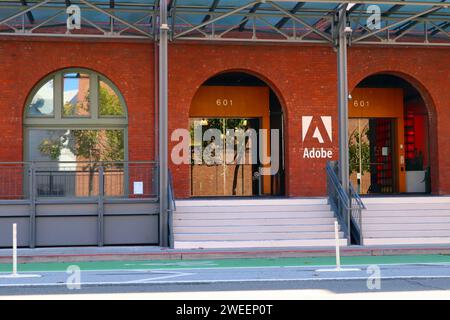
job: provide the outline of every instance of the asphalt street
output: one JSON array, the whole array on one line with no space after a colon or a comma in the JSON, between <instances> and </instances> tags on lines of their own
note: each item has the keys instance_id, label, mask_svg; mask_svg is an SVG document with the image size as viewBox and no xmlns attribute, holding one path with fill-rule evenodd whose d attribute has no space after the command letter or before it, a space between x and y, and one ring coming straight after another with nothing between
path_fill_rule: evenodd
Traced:
<instances>
[{"instance_id":1,"label":"asphalt street","mask_svg":"<svg viewBox=\"0 0 450 320\"><path fill-rule=\"evenodd\" d=\"M220 267L213 261L184 261L167 263L143 262L124 263L127 269L99 270L85 270L74 265L67 270L45 271L40 270L19 272L19 277L10 277L8 272L0 272L0 298L29 297L40 295L51 297L77 296L108 297L119 294L121 297L157 299L224 299L228 298L233 299L282 299L350 297L355 298L379 297L387 298L391 297L400 298L405 297L450 299L450 263L446 262L371 264L345 265L341 271L336 271L333 265L318 265L242 266Z\"/></svg>"}]
</instances>

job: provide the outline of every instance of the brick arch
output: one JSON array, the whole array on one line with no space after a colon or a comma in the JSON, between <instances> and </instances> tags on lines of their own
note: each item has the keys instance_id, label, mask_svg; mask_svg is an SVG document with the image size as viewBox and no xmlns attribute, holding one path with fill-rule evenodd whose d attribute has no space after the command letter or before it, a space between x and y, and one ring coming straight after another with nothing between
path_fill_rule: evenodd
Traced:
<instances>
[{"instance_id":1,"label":"brick arch","mask_svg":"<svg viewBox=\"0 0 450 320\"><path fill-rule=\"evenodd\" d=\"M286 104L285 99L284 99L280 89L276 86L274 82L270 80L270 78L260 72L255 71L251 69L243 68L228 68L230 69L225 69L217 72L211 75L207 76L201 78L200 83L195 86L195 91L191 98L191 105L196 93L201 86L209 80L221 75L229 73L242 73L250 75L255 77L264 82L275 94L280 103L283 114L287 117L288 111Z\"/></svg>"},{"instance_id":2,"label":"brick arch","mask_svg":"<svg viewBox=\"0 0 450 320\"><path fill-rule=\"evenodd\" d=\"M403 71L387 70L383 70L379 71L373 72L358 76L353 78L349 86L349 93L360 83L364 80L372 76L379 75L388 75L395 76L404 80L413 86L417 90L424 101L430 117L434 118L437 117L437 113L434 100L425 85L416 77L410 74Z\"/></svg>"},{"instance_id":3,"label":"brick arch","mask_svg":"<svg viewBox=\"0 0 450 320\"><path fill-rule=\"evenodd\" d=\"M256 71L250 68L234 67L230 68L218 68L214 70L209 69L208 71L193 79L195 81L190 82L184 99L186 106L184 109L179 109L180 113L177 117L176 115L178 127L188 128L190 108L198 90L206 82L210 79L223 74L235 72L244 73L255 77L264 82L275 94L280 103L283 115L284 137L284 150L287 150L288 142L288 123L287 118L288 110L286 102L281 92L282 92L268 76L259 71ZM190 180L189 165L180 165L176 166L171 163L170 165L172 171L177 178L177 182L180 186L179 180L184 180L177 177L184 175L186 180L182 184L184 188L176 188L176 197L186 198L190 196ZM286 151L284 155L285 167L288 171L289 153ZM177 128L172 121L169 121L169 140L171 132ZM289 184L289 175L285 174L285 191L288 192ZM173 142L169 142L170 145L169 150L174 146ZM173 119L173 110L170 116L169 114L170 119ZM180 189L184 189L184 192L180 192ZM171 94L170 89L168 94Z\"/></svg>"},{"instance_id":4,"label":"brick arch","mask_svg":"<svg viewBox=\"0 0 450 320\"><path fill-rule=\"evenodd\" d=\"M439 193L440 186L439 179L439 159L438 154L439 150L438 145L438 130L437 132L438 115L435 102L429 91L423 83L414 76L403 71L391 70L381 70L375 72L357 75L359 77L354 77L349 85L349 91L350 93L364 80L376 75L387 75L394 76L407 82L414 88L415 88L423 100L427 111L429 131L429 152L431 171L431 190L433 194Z\"/></svg>"}]
</instances>

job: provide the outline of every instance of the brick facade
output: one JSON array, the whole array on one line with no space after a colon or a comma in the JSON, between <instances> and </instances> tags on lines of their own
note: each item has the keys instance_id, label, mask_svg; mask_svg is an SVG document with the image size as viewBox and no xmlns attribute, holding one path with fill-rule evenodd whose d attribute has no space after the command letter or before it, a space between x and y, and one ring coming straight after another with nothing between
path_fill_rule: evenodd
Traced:
<instances>
[{"instance_id":1,"label":"brick facade","mask_svg":"<svg viewBox=\"0 0 450 320\"><path fill-rule=\"evenodd\" d=\"M250 73L262 79L275 91L283 106L285 125L286 188L288 196L316 196L325 194L325 160L303 159L304 147L322 147L310 141L302 142L301 116L333 116L333 141L324 146L333 150L335 158L338 154L337 127L337 79L336 54L333 49L325 46L287 45L259 45L176 43L169 46L169 135L175 128L188 128L190 104L197 90L206 80L219 73L229 71L241 71ZM128 142L129 160L154 160L154 68L153 45L147 42L115 42L24 39L1 38L0 43L0 117L1 141L0 161L21 161L23 152L22 123L24 105L28 95L36 83L48 74L63 68L78 67L91 69L106 76L119 88L127 104L129 117ZM420 91L427 104L431 119L432 188L434 193L450 194L450 160L446 156L449 152L450 128L447 124L450 119L448 108L450 103L450 49L438 48L381 48L351 47L349 51L349 85L350 91L365 77L378 73L391 73L406 79ZM190 171L188 165L175 166L171 164L177 197L188 197L190 193Z\"/></svg>"}]
</instances>

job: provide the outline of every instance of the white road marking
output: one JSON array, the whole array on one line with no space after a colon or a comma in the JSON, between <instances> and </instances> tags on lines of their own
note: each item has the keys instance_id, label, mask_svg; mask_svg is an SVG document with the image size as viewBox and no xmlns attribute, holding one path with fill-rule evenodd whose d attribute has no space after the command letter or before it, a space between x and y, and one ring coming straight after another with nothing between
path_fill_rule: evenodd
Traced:
<instances>
[{"instance_id":1,"label":"white road marking","mask_svg":"<svg viewBox=\"0 0 450 320\"><path fill-rule=\"evenodd\" d=\"M109 282L91 282L73 283L73 285L79 284L83 286L119 285L142 284L148 283L155 284L204 284L227 283L257 282L286 282L299 281L303 282L312 281L333 281L356 280L367 280L367 277L328 277L326 278L287 278L283 279L273 278L240 279L219 279L187 280L165 281L155 281L139 283L135 283L127 281ZM450 275L441 276L435 275L412 275L410 276L381 276L380 280L397 280L420 279L450 279ZM0 287L36 287L43 286L41 287L56 286L66 286L66 283L36 283L14 284L0 284Z\"/></svg>"},{"instance_id":2,"label":"white road marking","mask_svg":"<svg viewBox=\"0 0 450 320\"><path fill-rule=\"evenodd\" d=\"M19 274L0 274L0 278L11 279L29 278L38 278L42 276L38 274L31 274L21 273Z\"/></svg>"},{"instance_id":3,"label":"white road marking","mask_svg":"<svg viewBox=\"0 0 450 320\"><path fill-rule=\"evenodd\" d=\"M129 284L148 283L152 283L156 280L161 280L165 279L176 278L185 276L194 275L193 273L189 273L175 272L165 271L167 272L154 272L157 273L161 273L165 274L169 273L169 275L157 277L143 279L133 280L125 282L125 283Z\"/></svg>"}]
</instances>

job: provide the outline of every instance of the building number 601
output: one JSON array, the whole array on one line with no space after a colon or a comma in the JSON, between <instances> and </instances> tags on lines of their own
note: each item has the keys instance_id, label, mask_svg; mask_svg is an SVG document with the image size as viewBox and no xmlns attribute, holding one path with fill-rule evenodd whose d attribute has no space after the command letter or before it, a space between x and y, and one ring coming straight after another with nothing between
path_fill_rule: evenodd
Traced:
<instances>
[{"instance_id":1,"label":"building number 601","mask_svg":"<svg viewBox=\"0 0 450 320\"><path fill-rule=\"evenodd\" d=\"M355 108L356 107L361 107L361 108L365 107L369 107L370 105L369 101L361 100L355 100L353 103Z\"/></svg>"},{"instance_id":2,"label":"building number 601","mask_svg":"<svg viewBox=\"0 0 450 320\"><path fill-rule=\"evenodd\" d=\"M233 104L233 100L229 99L217 99L216 101L216 105L219 106L225 106L223 107L232 106Z\"/></svg>"}]
</instances>

